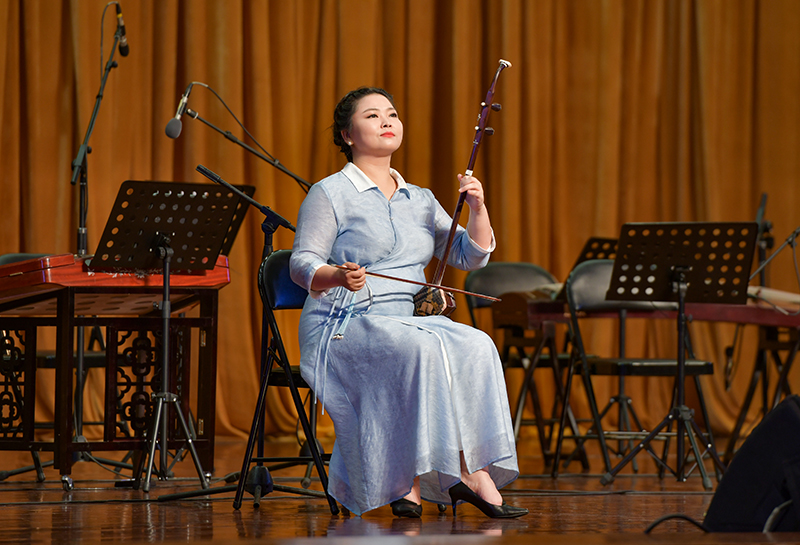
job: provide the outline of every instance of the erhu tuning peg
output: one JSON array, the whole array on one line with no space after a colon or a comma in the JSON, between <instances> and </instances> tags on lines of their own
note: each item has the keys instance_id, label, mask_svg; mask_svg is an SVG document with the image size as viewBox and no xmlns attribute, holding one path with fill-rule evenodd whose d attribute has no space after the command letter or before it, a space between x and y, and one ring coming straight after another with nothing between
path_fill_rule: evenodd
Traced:
<instances>
[{"instance_id":1,"label":"erhu tuning peg","mask_svg":"<svg viewBox=\"0 0 800 545\"><path fill-rule=\"evenodd\" d=\"M493 103L490 108L494 111L500 111L502 108L501 104L497 103Z\"/></svg>"}]
</instances>

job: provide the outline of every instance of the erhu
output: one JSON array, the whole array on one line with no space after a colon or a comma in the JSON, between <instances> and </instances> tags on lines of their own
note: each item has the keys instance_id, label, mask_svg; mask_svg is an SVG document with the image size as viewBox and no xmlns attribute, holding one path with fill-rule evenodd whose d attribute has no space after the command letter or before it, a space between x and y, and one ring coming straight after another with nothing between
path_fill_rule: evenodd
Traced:
<instances>
[{"instance_id":1,"label":"erhu","mask_svg":"<svg viewBox=\"0 0 800 545\"><path fill-rule=\"evenodd\" d=\"M439 315L449 316L455 309L456 305L453 295L441 287L444 273L466 195L466 192L460 194L454 214L443 256L439 261L433 280L417 293L414 298L415 308L415 314L420 316ZM497 81L502 70L511 66L510 62L501 59L484 101L481 104L481 111L478 117L472 151L469 160L468 166L465 172L466 177L472 175L478 149L484 133L490 136L494 132L492 128L486 126L490 110L499 111L502 105L492 102Z\"/></svg>"}]
</instances>

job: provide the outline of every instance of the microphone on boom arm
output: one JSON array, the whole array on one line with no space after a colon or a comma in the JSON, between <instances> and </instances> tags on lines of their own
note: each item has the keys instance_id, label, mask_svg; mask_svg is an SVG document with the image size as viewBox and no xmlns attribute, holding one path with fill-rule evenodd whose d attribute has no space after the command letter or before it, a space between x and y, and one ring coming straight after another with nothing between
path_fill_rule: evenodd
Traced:
<instances>
[{"instance_id":1,"label":"microphone on boom arm","mask_svg":"<svg viewBox=\"0 0 800 545\"><path fill-rule=\"evenodd\" d=\"M127 56L129 53L129 48L127 40L125 26L123 18L120 4L117 2L115 5L116 10L116 14L118 21L118 27L120 36L119 47L119 51L121 56Z\"/></svg>"},{"instance_id":2,"label":"microphone on boom arm","mask_svg":"<svg viewBox=\"0 0 800 545\"><path fill-rule=\"evenodd\" d=\"M169 138L174 139L180 135L182 128L181 116L186 113L188 100L192 87L196 82L191 82L187 87L181 98L175 115L167 124L165 130L166 134Z\"/></svg>"},{"instance_id":3,"label":"microphone on boom arm","mask_svg":"<svg viewBox=\"0 0 800 545\"><path fill-rule=\"evenodd\" d=\"M167 136L172 139L176 139L180 135L182 128L181 117L185 114L191 118L199 120L223 135L229 140L237 144L291 177L307 192L311 186L308 182L293 173L268 152L264 148L246 128L227 105L217 92L204 82L194 81L188 85L179 102L175 116L167 123L165 131ZM231 115L247 136L256 144L261 151L259 151L240 140L229 131L225 131L221 129L199 116L197 111L188 108L188 99L194 84L204 87L213 93Z\"/></svg>"}]
</instances>

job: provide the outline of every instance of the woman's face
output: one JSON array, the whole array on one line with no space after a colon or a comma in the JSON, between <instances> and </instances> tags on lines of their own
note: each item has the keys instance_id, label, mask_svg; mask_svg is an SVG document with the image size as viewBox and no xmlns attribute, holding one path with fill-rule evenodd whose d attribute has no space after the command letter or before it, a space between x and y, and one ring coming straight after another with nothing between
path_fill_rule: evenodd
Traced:
<instances>
[{"instance_id":1,"label":"woman's face","mask_svg":"<svg viewBox=\"0 0 800 545\"><path fill-rule=\"evenodd\" d=\"M390 155L400 147L403 137L403 126L393 105L386 97L380 94L370 94L359 100L351 120L351 127L349 131L343 131L342 135L349 144L352 150L354 159L360 156L374 156L381 157Z\"/></svg>"}]
</instances>

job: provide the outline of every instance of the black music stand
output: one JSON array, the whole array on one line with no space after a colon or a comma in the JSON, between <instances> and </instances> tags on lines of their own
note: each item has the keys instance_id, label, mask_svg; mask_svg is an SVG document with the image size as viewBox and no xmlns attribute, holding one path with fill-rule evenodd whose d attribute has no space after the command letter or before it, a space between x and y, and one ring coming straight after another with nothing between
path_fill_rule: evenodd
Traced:
<instances>
[{"instance_id":1,"label":"black music stand","mask_svg":"<svg viewBox=\"0 0 800 545\"><path fill-rule=\"evenodd\" d=\"M618 239L614 238L598 237L590 237L585 243L578 257L569 272L575 269L578 265L588 260L597 259L614 259L616 255ZM565 283L561 288L553 299L560 301L567 302L566 289ZM568 272L567 277L570 277Z\"/></svg>"},{"instance_id":2,"label":"black music stand","mask_svg":"<svg viewBox=\"0 0 800 545\"><path fill-rule=\"evenodd\" d=\"M252 199L256 189L255 186L247 185L232 185L233 188L241 193L231 224L225 237L219 253L225 256L230 255L236 236L246 215L247 210L249 210L248 201Z\"/></svg>"},{"instance_id":3,"label":"black music stand","mask_svg":"<svg viewBox=\"0 0 800 545\"><path fill-rule=\"evenodd\" d=\"M674 405L666 417L611 470L600 479L603 485L613 482L615 475L643 449L665 428L675 422L677 441L677 465L674 471L666 465L666 461L655 459L681 481L686 481L684 435L688 438L706 490L712 487L704 466L697 439L701 440L720 471L725 470L712 442L707 439L694 419L694 411L685 405L686 316L684 303L746 304L747 288L758 229L756 222L703 222L677 223L629 223L622 226L611 282L606 295L607 300L665 302L678 302L678 348Z\"/></svg>"},{"instance_id":4,"label":"black music stand","mask_svg":"<svg viewBox=\"0 0 800 545\"><path fill-rule=\"evenodd\" d=\"M193 443L193 438L179 404L179 395L169 392L169 324L171 311L169 290L171 269L188 272L212 269L229 233L240 201L237 194L210 184L200 184L136 181L126 181L121 186L90 267L95 270L163 271L163 297L160 307L163 322L162 345L161 390L151 395L155 403L152 428L148 437L148 463L142 490L149 492L156 446L161 435L161 457L158 471L160 480L168 479L168 418L162 414L168 402L173 405L203 488L208 488L208 483ZM142 459L135 470L134 488L138 489L141 479Z\"/></svg>"}]
</instances>

